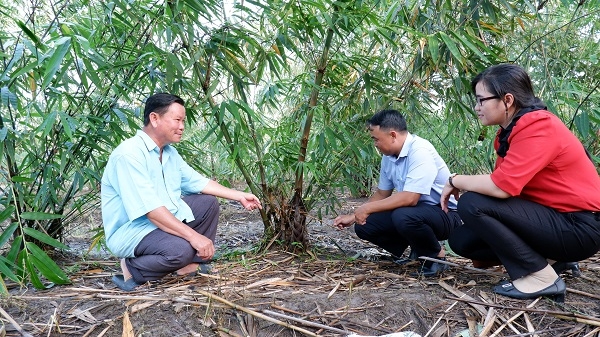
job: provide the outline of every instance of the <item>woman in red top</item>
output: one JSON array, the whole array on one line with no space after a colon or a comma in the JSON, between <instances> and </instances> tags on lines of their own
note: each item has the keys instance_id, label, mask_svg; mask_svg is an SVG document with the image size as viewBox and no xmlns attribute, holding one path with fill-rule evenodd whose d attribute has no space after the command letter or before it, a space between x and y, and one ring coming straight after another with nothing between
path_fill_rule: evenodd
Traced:
<instances>
[{"instance_id":1,"label":"woman in red top","mask_svg":"<svg viewBox=\"0 0 600 337\"><path fill-rule=\"evenodd\" d=\"M445 185L441 198L442 208L446 209L449 196L459 197L459 191L465 191L458 203L458 212L465 225L456 229L449 238L450 247L458 254L476 260L500 260L513 282L502 282L493 289L496 293L514 298L525 299L547 296L563 302L566 285L557 274L569 267L577 268L575 264L566 262L582 260L595 254L600 247L600 178L593 163L581 143L556 116L546 110L544 103L534 95L532 83L524 69L514 64L501 64L490 67L475 77L471 83L476 99L475 110L482 125L500 125L494 144L498 155L495 167L491 174L473 175L453 175Z\"/></svg>"}]
</instances>

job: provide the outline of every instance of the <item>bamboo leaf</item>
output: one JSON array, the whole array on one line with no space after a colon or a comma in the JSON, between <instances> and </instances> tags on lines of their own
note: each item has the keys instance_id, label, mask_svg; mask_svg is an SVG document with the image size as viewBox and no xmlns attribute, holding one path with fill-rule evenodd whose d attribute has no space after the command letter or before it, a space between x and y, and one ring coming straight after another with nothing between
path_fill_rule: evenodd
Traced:
<instances>
[{"instance_id":1,"label":"bamboo leaf","mask_svg":"<svg viewBox=\"0 0 600 337\"><path fill-rule=\"evenodd\" d=\"M70 116L66 115L64 112L60 111L58 113L64 131L68 138L72 141L73 139L73 132L71 127Z\"/></svg>"},{"instance_id":2,"label":"bamboo leaf","mask_svg":"<svg viewBox=\"0 0 600 337\"><path fill-rule=\"evenodd\" d=\"M6 227L0 236L0 248L4 247L4 246L11 238L13 234L18 227L18 223L14 222L16 223L12 223L7 227ZM2 212L4 213L6 210ZM13 209L14 211L14 206Z\"/></svg>"},{"instance_id":3,"label":"bamboo leaf","mask_svg":"<svg viewBox=\"0 0 600 337\"><path fill-rule=\"evenodd\" d=\"M453 56L458 63L462 63L462 55L459 50L456 44L448 35L443 32L439 32L440 36L444 42L446 46L450 51Z\"/></svg>"},{"instance_id":4,"label":"bamboo leaf","mask_svg":"<svg viewBox=\"0 0 600 337\"><path fill-rule=\"evenodd\" d=\"M0 128L0 142L4 142L8 134L8 128ZM2 155L2 150L0 147L0 158Z\"/></svg>"},{"instance_id":5,"label":"bamboo leaf","mask_svg":"<svg viewBox=\"0 0 600 337\"><path fill-rule=\"evenodd\" d=\"M8 205L1 213L0 211L0 223L1 223L10 218L13 213L15 209L16 208L12 205ZM1 239L0 240L0 247L2 247L3 243ZM1 236L0 234L0 239L4 234L4 232ZM9 229L8 228L4 230L6 231Z\"/></svg>"},{"instance_id":6,"label":"bamboo leaf","mask_svg":"<svg viewBox=\"0 0 600 337\"><path fill-rule=\"evenodd\" d=\"M457 34L457 32L451 30L450 34L459 40L473 52L483 61L487 63L491 63L489 59L480 51L480 48L475 45L470 41L461 35Z\"/></svg>"},{"instance_id":7,"label":"bamboo leaf","mask_svg":"<svg viewBox=\"0 0 600 337\"><path fill-rule=\"evenodd\" d=\"M94 67L88 58L83 58L82 62L84 66L83 76L89 77L94 85L100 87L102 82L96 71Z\"/></svg>"},{"instance_id":8,"label":"bamboo leaf","mask_svg":"<svg viewBox=\"0 0 600 337\"><path fill-rule=\"evenodd\" d=\"M36 62L31 62L26 64L20 68L18 68L11 74L11 78L15 79L25 74L27 74L29 82L30 80L31 82L33 75L32 70L34 69L38 66Z\"/></svg>"},{"instance_id":9,"label":"bamboo leaf","mask_svg":"<svg viewBox=\"0 0 600 337\"><path fill-rule=\"evenodd\" d=\"M47 220L58 219L63 217L63 215L59 214L48 213L42 212L24 212L22 213L21 214L21 218L28 220Z\"/></svg>"},{"instance_id":10,"label":"bamboo leaf","mask_svg":"<svg viewBox=\"0 0 600 337\"><path fill-rule=\"evenodd\" d=\"M0 273L4 275L13 281L19 283L21 282L17 275L15 275L11 269L11 268L18 269L18 267L12 262L1 256L0 257Z\"/></svg>"},{"instance_id":11,"label":"bamboo leaf","mask_svg":"<svg viewBox=\"0 0 600 337\"><path fill-rule=\"evenodd\" d=\"M71 39L68 37L64 37L59 39L56 43L56 48L54 52L47 62L46 69L43 79L42 88L43 90L47 88L53 79L60 67L65 55L66 55L70 48L71 44Z\"/></svg>"},{"instance_id":12,"label":"bamboo leaf","mask_svg":"<svg viewBox=\"0 0 600 337\"><path fill-rule=\"evenodd\" d=\"M11 71L14 65L15 64L20 61L23 56L25 48L23 44L19 43L20 44L17 44L14 50L13 55L8 64L0 76L0 80L4 81L8 81L9 79L8 73Z\"/></svg>"},{"instance_id":13,"label":"bamboo leaf","mask_svg":"<svg viewBox=\"0 0 600 337\"><path fill-rule=\"evenodd\" d=\"M16 261L21 251L21 245L23 240L23 236L19 234L13 241L11 245L11 247L9 251L6 255L7 260L12 261Z\"/></svg>"},{"instance_id":14,"label":"bamboo leaf","mask_svg":"<svg viewBox=\"0 0 600 337\"><path fill-rule=\"evenodd\" d=\"M23 22L19 20L15 20L16 23L21 29L29 38L32 42L34 42L35 46L41 50L42 52L46 50L46 47L40 40Z\"/></svg>"},{"instance_id":15,"label":"bamboo leaf","mask_svg":"<svg viewBox=\"0 0 600 337\"><path fill-rule=\"evenodd\" d=\"M29 182L33 182L34 180L33 178L20 176L15 176L11 177L11 179L13 182L22 183Z\"/></svg>"},{"instance_id":16,"label":"bamboo leaf","mask_svg":"<svg viewBox=\"0 0 600 337\"><path fill-rule=\"evenodd\" d=\"M131 322L128 311L127 309L123 314L122 327L123 325L121 337L135 337L135 331Z\"/></svg>"},{"instance_id":17,"label":"bamboo leaf","mask_svg":"<svg viewBox=\"0 0 600 337\"><path fill-rule=\"evenodd\" d=\"M25 227L23 230L25 234L26 234L40 241L49 245L60 249L69 250L68 246L53 238L44 233L38 231L34 229L29 227Z\"/></svg>"},{"instance_id":18,"label":"bamboo leaf","mask_svg":"<svg viewBox=\"0 0 600 337\"><path fill-rule=\"evenodd\" d=\"M67 284L72 283L68 277L53 260L49 258L47 254L38 247L38 246L31 242L26 242L26 247L31 251L30 259L33 265L40 271L42 275L50 281L56 284Z\"/></svg>"},{"instance_id":19,"label":"bamboo leaf","mask_svg":"<svg viewBox=\"0 0 600 337\"><path fill-rule=\"evenodd\" d=\"M56 121L56 117L58 113L56 111L52 111L45 117L43 121L40 125L38 129L42 131L42 136L47 137L50 133L51 132Z\"/></svg>"},{"instance_id":20,"label":"bamboo leaf","mask_svg":"<svg viewBox=\"0 0 600 337\"><path fill-rule=\"evenodd\" d=\"M433 63L436 64L439 60L439 41L436 35L431 35L427 37L428 41L428 47Z\"/></svg>"},{"instance_id":21,"label":"bamboo leaf","mask_svg":"<svg viewBox=\"0 0 600 337\"><path fill-rule=\"evenodd\" d=\"M5 296L9 295L8 290L6 286L5 282L2 276L0 274L0 294L3 296Z\"/></svg>"},{"instance_id":22,"label":"bamboo leaf","mask_svg":"<svg viewBox=\"0 0 600 337\"><path fill-rule=\"evenodd\" d=\"M252 74L248 71L244 64L229 50L225 48L225 53L230 61L234 65L244 73L248 78L252 80L253 83L257 82L253 79L253 78Z\"/></svg>"},{"instance_id":23,"label":"bamboo leaf","mask_svg":"<svg viewBox=\"0 0 600 337\"><path fill-rule=\"evenodd\" d=\"M10 90L8 87L4 86L4 87L0 88L0 98L2 105L6 107L10 107L14 109L18 109L18 99L16 95L12 92Z\"/></svg>"},{"instance_id":24,"label":"bamboo leaf","mask_svg":"<svg viewBox=\"0 0 600 337\"><path fill-rule=\"evenodd\" d=\"M577 129L584 138L588 137L590 133L590 122L588 113L585 111L580 111L580 113L576 116L575 117L575 124Z\"/></svg>"},{"instance_id":25,"label":"bamboo leaf","mask_svg":"<svg viewBox=\"0 0 600 337\"><path fill-rule=\"evenodd\" d=\"M34 265L31 260L31 257L27 254L26 250L21 251L19 262L20 260L23 264L24 270L26 270L30 280L33 286L37 289L45 289L47 288L42 282L38 275L38 273Z\"/></svg>"}]
</instances>

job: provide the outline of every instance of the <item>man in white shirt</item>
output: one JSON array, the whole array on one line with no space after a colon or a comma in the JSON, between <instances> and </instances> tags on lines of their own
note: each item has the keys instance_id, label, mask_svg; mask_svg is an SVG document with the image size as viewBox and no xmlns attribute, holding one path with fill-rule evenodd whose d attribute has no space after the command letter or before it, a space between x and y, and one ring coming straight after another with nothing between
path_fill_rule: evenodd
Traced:
<instances>
[{"instance_id":1,"label":"man in white shirt","mask_svg":"<svg viewBox=\"0 0 600 337\"><path fill-rule=\"evenodd\" d=\"M456 201L451 199L448 214L442 210L439 203L441 192L450 175L448 167L430 142L408 132L405 118L397 110L383 110L374 115L368 122L368 129L376 147L382 154L379 183L377 189L367 202L356 209L353 214L341 215L335 218L334 225L340 229L353 225L358 237L373 243L387 251L397 258L403 254L407 247L411 246L411 257L424 256L445 260L445 251L438 241L447 239L452 230L462 224L456 210ZM439 262L425 261L415 275L435 276L448 269L447 265Z\"/></svg>"},{"instance_id":2,"label":"man in white shirt","mask_svg":"<svg viewBox=\"0 0 600 337\"><path fill-rule=\"evenodd\" d=\"M180 142L184 130L185 114L184 102L179 96L163 93L150 96L146 101L144 113L144 126L135 136L124 141L111 153L102 178L101 191L103 224L105 230L106 244L113 254L121 258L122 275L115 275L112 280L121 290L130 291L148 281L157 280L174 271L181 275L199 271L204 273L215 252L214 244L219 214L218 197L239 201L246 210L261 208L261 202L252 194L233 190L205 177L191 168L170 144Z\"/></svg>"}]
</instances>

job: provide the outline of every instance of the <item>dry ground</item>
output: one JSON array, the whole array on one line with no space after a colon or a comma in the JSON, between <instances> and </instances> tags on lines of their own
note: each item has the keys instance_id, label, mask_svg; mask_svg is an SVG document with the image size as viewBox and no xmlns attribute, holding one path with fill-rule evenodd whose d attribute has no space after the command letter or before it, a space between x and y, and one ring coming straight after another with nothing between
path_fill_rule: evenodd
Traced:
<instances>
[{"instance_id":1,"label":"dry ground","mask_svg":"<svg viewBox=\"0 0 600 337\"><path fill-rule=\"evenodd\" d=\"M262 236L262 225L257 217L227 203L224 208L217 240L219 258L215 264L220 274L206 276L166 277L163 281L149 284L135 292L125 293L116 288L110 280L112 274L120 271L117 260L101 252L82 256L74 253L55 256L71 273L72 284L41 291L30 288L11 287L11 296L0 301L3 311L0 317L5 326L7 336L25 335L41 336L346 336L353 333L364 336L381 336L395 332L413 332L422 336L466 336L484 333L488 336L598 336L600 329L600 297L597 292L600 275L600 254L580 263L584 276L576 278L567 273L564 277L568 290L565 305L560 305L549 300L521 301L496 296L489 290L503 277L469 270L470 261L457 257L449 257L449 261L458 264L438 279L422 279L409 276L418 265L398 266L389 261L385 253L358 239L351 230L337 231L330 226L331 221L309 223L312 255L300 256L273 250L263 254L255 254L250 249ZM348 207L363 200L348 200ZM74 240L72 246L82 247ZM493 272L503 273L502 268Z\"/></svg>"}]
</instances>

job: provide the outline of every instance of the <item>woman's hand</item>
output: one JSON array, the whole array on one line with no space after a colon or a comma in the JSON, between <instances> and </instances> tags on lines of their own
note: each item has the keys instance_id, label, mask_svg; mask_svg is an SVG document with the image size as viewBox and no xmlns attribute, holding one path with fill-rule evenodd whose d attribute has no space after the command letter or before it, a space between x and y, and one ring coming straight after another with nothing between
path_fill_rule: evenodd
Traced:
<instances>
[{"instance_id":1,"label":"woman's hand","mask_svg":"<svg viewBox=\"0 0 600 337\"><path fill-rule=\"evenodd\" d=\"M451 195L454 195L456 201L457 200L458 202L460 189L450 186L449 181L447 181L442 191L440 199L441 208L446 212L448 212L448 205L449 199Z\"/></svg>"}]
</instances>

